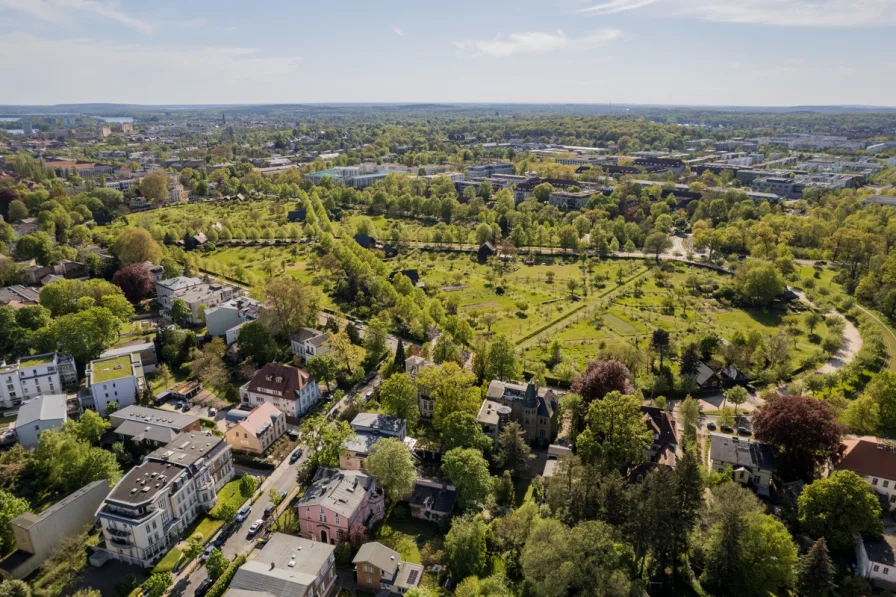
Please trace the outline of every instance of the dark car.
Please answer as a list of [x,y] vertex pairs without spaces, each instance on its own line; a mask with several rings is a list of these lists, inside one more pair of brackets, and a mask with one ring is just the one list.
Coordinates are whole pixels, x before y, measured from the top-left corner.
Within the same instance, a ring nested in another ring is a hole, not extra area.
[[197,597],[201,597],[205,595],[214,583],[214,580],[210,578],[206,578],[198,585],[193,594]]
[[740,426],[742,427],[738,427],[738,433],[743,436],[746,436],[751,435],[751,430],[744,426]]
[[707,424],[707,429],[711,431],[715,431],[717,428],[716,424],[711,422]]
[[733,433],[733,431],[734,431],[732,427],[726,425],[722,425],[724,426],[721,426],[721,431],[725,433]]
[[291,455],[289,459],[289,464],[293,464],[301,457],[303,453],[301,449],[299,448],[294,451]]
[[183,405],[182,410],[184,412],[186,412],[190,410],[191,406],[189,402],[188,402]]
[[275,504],[269,504],[265,509],[263,514],[263,518],[265,519],[269,518],[275,508]]
[[296,441],[299,437],[299,433],[298,431],[293,429],[289,429],[288,431],[287,429],[287,436],[291,439]]

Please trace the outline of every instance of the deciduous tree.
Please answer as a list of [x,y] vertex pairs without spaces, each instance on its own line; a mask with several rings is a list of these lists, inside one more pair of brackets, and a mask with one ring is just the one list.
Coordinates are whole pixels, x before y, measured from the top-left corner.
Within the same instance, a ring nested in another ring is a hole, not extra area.
[[634,390],[629,378],[630,374],[628,368],[620,362],[613,360],[593,360],[588,363],[587,370],[572,382],[572,391],[582,396],[586,403],[604,398],[607,394],[613,391],[618,391],[624,394],[631,394]]
[[442,471],[457,487],[458,506],[463,511],[481,509],[489,504],[492,488],[492,481],[488,468],[488,464],[479,450],[468,448],[455,448],[444,455],[442,467]]
[[799,519],[801,528],[812,536],[818,538],[824,537],[832,550],[844,552],[852,548],[854,537],[860,534],[867,536],[878,536],[883,528],[880,519],[881,507],[876,494],[868,482],[852,471],[839,470],[834,472],[826,479],[820,479],[807,486],[798,498]]
[[390,501],[394,503],[413,490],[417,476],[412,457],[409,450],[402,441],[396,438],[383,438],[376,442],[364,463],[365,468],[376,478],[378,484],[384,488]]
[[398,373],[385,380],[379,390],[379,400],[386,413],[401,419],[405,419],[409,427],[415,427],[420,415],[417,400],[417,385],[408,373]]
[[124,266],[150,261],[155,264],[160,264],[163,254],[161,246],[155,241],[148,230],[141,228],[125,228],[119,235],[114,248],[120,264]]
[[486,572],[487,562],[487,548],[486,541],[488,528],[484,520],[478,516],[461,516],[453,519],[451,528],[446,536],[444,545],[446,560],[452,577],[459,580],[472,576],[478,576]]

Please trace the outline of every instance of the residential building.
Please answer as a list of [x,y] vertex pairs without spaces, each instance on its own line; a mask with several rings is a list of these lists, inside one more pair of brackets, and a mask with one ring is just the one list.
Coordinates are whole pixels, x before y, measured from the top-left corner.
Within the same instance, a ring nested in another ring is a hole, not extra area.
[[519,424],[525,434],[525,438],[529,443],[536,442],[546,447],[556,438],[558,430],[558,423],[557,419],[560,397],[553,390],[546,388],[537,389],[534,383],[521,384],[492,380],[488,388],[486,399],[511,408],[510,419]]
[[866,436],[843,440],[844,452],[836,467],[840,470],[849,470],[865,478],[875,491],[881,498],[881,503],[886,503],[889,510],[896,510],[896,442],[875,437]]
[[169,180],[168,187],[168,195],[167,199],[168,203],[183,203],[189,201],[189,192],[185,190],[184,186],[178,182],[176,176]]
[[112,180],[105,182],[105,188],[117,190],[123,193],[126,193],[135,187],[139,187],[140,179],[132,178],[130,179]]
[[27,401],[19,408],[15,425],[15,431],[19,442],[26,448],[31,449],[37,447],[40,434],[49,429],[60,429],[68,418],[67,411],[67,397],[62,394],[47,394]]
[[106,498],[96,512],[102,528],[101,542],[97,549],[110,558],[145,567],[151,566],[181,540],[182,533],[200,514],[215,505],[217,498],[215,487],[223,485],[233,474],[230,447],[218,438],[200,433],[178,437],[162,451],[154,452],[141,464],[131,469]]
[[672,413],[667,410],[656,407],[641,406],[642,420],[653,437],[652,445],[645,451],[645,461],[652,463],[664,464],[673,467],[676,465],[678,443],[676,421]]
[[341,182],[346,186],[350,186],[356,188],[365,188],[371,186],[376,182],[380,180],[384,180],[388,175],[394,172],[400,172],[404,169],[377,169],[371,166],[359,166],[337,167],[321,171],[305,174],[304,179],[309,181],[313,184],[319,184],[325,177],[329,177],[336,183]]
[[56,353],[46,353],[19,358],[15,363],[0,362],[0,408],[9,409],[18,408],[26,400],[47,394],[57,394],[63,389],[76,386],[78,381],[74,358],[70,355],[64,355]]
[[572,450],[563,439],[563,443],[560,442],[551,444],[548,448],[547,457],[542,475],[545,479],[552,477],[561,457],[572,454]]
[[155,264],[150,261],[146,261],[139,264],[152,275],[154,283],[158,282],[164,278],[164,267],[160,265]]
[[173,441],[179,434],[202,431],[199,417],[169,410],[156,409],[134,405],[129,405],[109,415],[110,427],[120,439],[138,442],[146,442],[158,445],[165,445]]
[[896,141],[889,141],[885,142],[873,144],[866,147],[866,151],[872,154],[876,154],[891,149],[896,148]]
[[207,310],[205,316],[208,334],[219,337],[227,337],[228,331],[246,322],[257,320],[261,307],[261,303],[249,297],[236,297]]
[[48,508],[38,513],[27,512],[14,518],[9,522],[16,544],[16,550],[0,562],[0,574],[7,579],[23,579],[39,569],[57,548],[64,538],[78,535],[95,522],[95,512],[110,491],[108,480],[97,480],[79,489]]
[[777,468],[777,455],[773,446],[731,436],[713,433],[711,437],[711,443],[707,458],[707,468],[712,472],[724,472],[730,467],[732,471],[734,480],[744,485],[751,485],[758,494],[769,496],[772,477]]
[[496,162],[494,163],[471,166],[466,169],[466,177],[468,180],[474,178],[488,178],[496,174],[508,174],[512,175],[516,173],[514,164],[507,162]]
[[155,344],[154,342],[143,342],[117,348],[110,349],[104,352],[99,356],[102,358],[109,358],[133,354],[137,354],[140,358],[144,373],[150,373],[154,372],[158,364],[158,359]]
[[861,206],[873,205],[892,206],[896,206],[896,196],[874,195],[873,196],[866,198],[861,201]]
[[369,542],[362,545],[353,560],[355,581],[363,588],[376,592],[383,590],[400,595],[418,586],[423,576],[423,566],[403,561],[399,553],[377,542]]
[[235,597],[328,597],[335,592],[336,580],[334,546],[328,544],[280,533],[274,533],[253,560],[248,561],[239,568],[231,581],[227,595]]
[[896,588],[896,536],[886,529],[880,539],[866,539],[861,536],[857,537],[855,548],[856,567],[854,571],[855,575],[867,577],[877,587],[889,589]]
[[797,182],[793,179],[777,177],[759,178],[753,182],[752,187],[757,190],[764,192],[772,193],[790,199],[798,199],[802,198],[806,185]]
[[104,417],[107,413],[107,403],[115,402],[122,408],[135,404],[139,393],[145,386],[145,378],[139,354],[135,353],[130,353],[124,355],[94,360],[88,366],[85,372],[88,384],[87,391],[80,393],[82,408],[94,410]]
[[[262,455],[278,439],[287,431],[286,415],[269,402],[263,402],[247,413],[241,419],[226,430],[225,435],[227,441],[234,450],[255,455]],[[236,417],[246,412],[241,410],[236,413],[228,412]]]
[[481,405],[477,418],[484,434],[491,438],[494,446],[496,446],[500,432],[511,419],[512,409],[497,402],[487,399],[485,399]]
[[175,293],[171,301],[172,306],[175,299],[181,299],[185,301],[191,312],[190,323],[197,324],[202,322],[203,313],[221,304],[241,295],[243,291],[239,288],[218,284],[202,283]]
[[308,412],[320,399],[319,387],[316,379],[303,369],[277,363],[268,363],[256,372],[252,379],[240,388],[240,395],[243,403],[253,407],[263,403],[268,403],[273,405],[282,412],[289,416],[298,418]]
[[351,427],[357,433],[345,441],[343,451],[340,455],[340,467],[349,470],[361,470],[364,461],[378,440],[389,437],[404,441],[406,437],[406,421],[389,415],[383,415],[371,413],[360,413],[351,421]]
[[292,353],[306,360],[311,357],[325,354],[329,352],[329,348],[326,344],[329,338],[328,333],[319,330],[308,328],[301,328],[291,336],[291,345]]
[[11,286],[0,288],[0,305],[10,305],[14,307],[35,305],[39,305],[39,289],[21,285]]
[[164,309],[170,309],[177,295],[189,289],[203,284],[203,279],[198,277],[193,277],[180,276],[161,280],[159,280],[155,283],[157,300]]
[[456,499],[456,487],[446,482],[418,478],[410,495],[405,498],[411,509],[411,515],[416,518],[431,521],[439,521],[451,515]]
[[[422,418],[427,419],[431,419],[434,415],[435,400],[426,389],[417,384],[417,399],[418,409]],[[421,369],[432,364],[419,356],[411,356],[405,360],[406,373],[410,375],[416,383],[417,377]]]
[[697,370],[695,374],[695,380],[699,389],[705,391],[717,390],[721,385],[721,381],[714,371],[708,366],[701,362],[697,362]]
[[320,467],[317,472],[312,483],[298,502],[297,507],[301,536],[333,545],[346,541],[354,524],[360,524],[367,528],[384,517],[384,499],[385,493],[382,488],[378,487],[373,477],[359,471],[342,470],[328,467]]

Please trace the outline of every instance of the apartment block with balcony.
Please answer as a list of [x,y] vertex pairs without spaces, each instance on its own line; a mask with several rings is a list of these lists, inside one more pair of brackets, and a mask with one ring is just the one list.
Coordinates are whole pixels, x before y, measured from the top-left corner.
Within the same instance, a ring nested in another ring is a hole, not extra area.
[[47,353],[20,358],[14,363],[3,362],[0,366],[0,408],[9,409],[18,408],[24,401],[46,394],[59,394],[63,389],[76,386],[78,382],[74,359],[71,355],[65,355],[54,353]]

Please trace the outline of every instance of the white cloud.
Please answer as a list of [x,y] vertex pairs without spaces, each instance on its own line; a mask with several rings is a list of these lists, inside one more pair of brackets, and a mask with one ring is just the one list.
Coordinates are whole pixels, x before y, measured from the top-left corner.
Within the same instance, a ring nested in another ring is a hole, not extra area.
[[699,19],[709,21],[789,27],[804,27],[837,28],[887,26],[896,24],[896,0],[610,0],[576,11],[581,13],[593,15],[606,15],[628,11],[655,4],[661,15]]
[[50,22],[57,23],[63,22],[68,11],[80,11],[116,21],[124,25],[147,34],[152,31],[152,27],[149,23],[131,16],[118,9],[118,2],[105,2],[98,0],[0,0],[0,7],[7,8],[23,12],[33,17]]
[[659,0],[612,0],[603,3],[580,9],[577,12],[595,15],[601,15],[618,13],[639,8],[656,2]]
[[[106,102],[152,104],[195,103],[244,103],[278,101],[290,101],[303,91],[303,85],[295,75],[300,58],[293,56],[266,56],[252,47],[183,45],[167,46],[105,42],[89,39],[46,39],[18,31],[0,39],[0,80],[4,81],[0,96],[0,103],[47,104],[66,102]],[[45,80],[34,77],[34,72],[53,72],[53,77]],[[2,59],[25,54],[29,61]],[[65,68],[60,68],[60,57],[64,57]]]
[[392,29],[395,34],[399,36],[403,36],[404,35],[402,30],[400,27],[396,26],[394,26],[393,29]]
[[520,53],[542,53],[563,50],[581,50],[599,47],[617,39],[621,36],[622,32],[616,29],[605,28],[583,37],[569,37],[560,30],[553,32],[530,32],[512,33],[505,37],[500,35],[492,40],[473,40],[467,39],[455,42],[455,46],[463,52],[469,53],[475,56],[482,55],[497,57],[505,57]]

